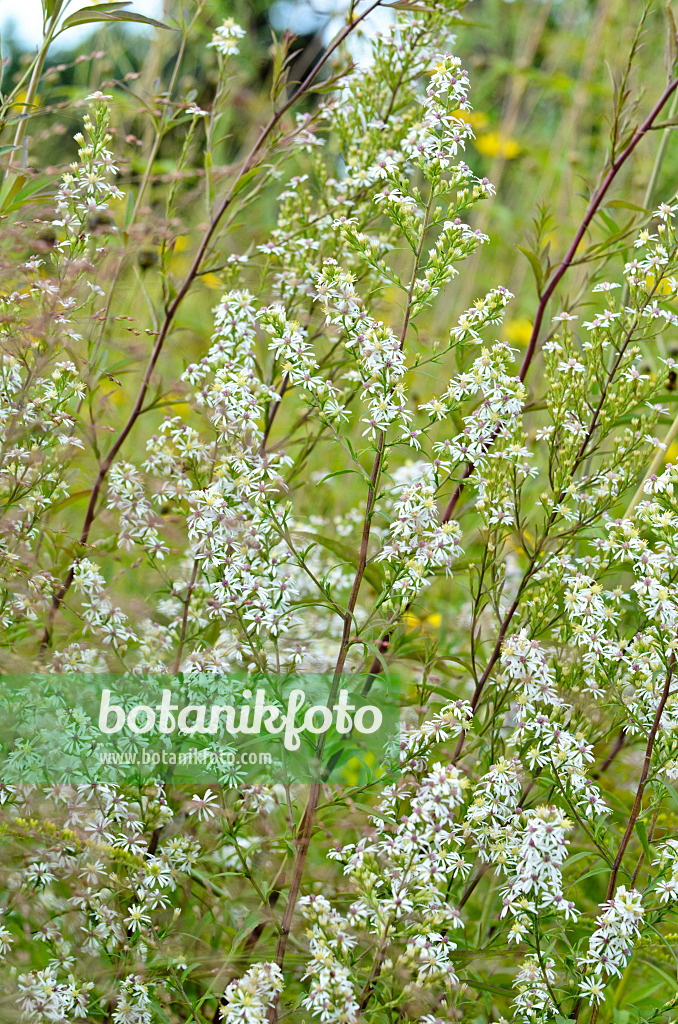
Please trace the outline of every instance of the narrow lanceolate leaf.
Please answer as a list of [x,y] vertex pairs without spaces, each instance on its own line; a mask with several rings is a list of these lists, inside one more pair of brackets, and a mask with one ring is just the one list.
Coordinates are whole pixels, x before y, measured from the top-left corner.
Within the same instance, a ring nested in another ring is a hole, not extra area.
[[27,180],[26,176],[21,175],[13,179],[11,177],[7,178],[0,189],[0,213],[5,213],[9,211],[15,198],[21,190],[23,185]]
[[665,8],[668,23],[667,30],[666,55],[666,63],[667,81],[670,81],[675,69],[678,58],[678,33],[672,9],[671,4],[667,2]]
[[[295,530],[293,535],[311,543],[318,544],[338,557],[347,564],[358,564],[358,551],[348,545],[329,537],[309,532]],[[367,565],[364,571],[365,578],[376,591],[381,591],[383,584],[380,573],[374,565]]]
[[637,835],[645,855],[650,861],[652,856],[648,838],[647,830],[645,824],[642,820],[638,820],[635,826]]
[[13,180],[9,178],[0,192],[0,212],[5,214],[19,209],[29,201],[34,202],[45,199],[53,195],[54,187],[43,180],[35,181],[26,184],[28,179],[23,175]]
[[91,23],[102,22],[131,22],[145,24],[155,27],[170,30],[170,26],[155,19],[124,9],[129,5],[125,3],[108,3],[86,8],[75,12],[65,19],[61,27],[61,32],[75,26]]
[[532,269],[537,286],[538,292],[541,292],[544,278],[543,270],[539,259],[535,253],[525,247],[518,245],[517,248],[527,259]]
[[396,10],[411,11],[421,13],[435,14],[436,12],[434,7],[427,5],[416,0],[396,0],[392,4],[383,5]]

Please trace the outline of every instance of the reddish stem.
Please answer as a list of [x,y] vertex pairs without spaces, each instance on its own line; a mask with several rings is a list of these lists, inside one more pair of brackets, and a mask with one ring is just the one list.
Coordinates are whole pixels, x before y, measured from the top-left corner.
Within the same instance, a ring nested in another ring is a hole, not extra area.
[[[524,382],[536,354],[539,335],[547,305],[560,282],[571,266],[578,249],[589,226],[621,168],[650,129],[666,103],[678,86],[678,78],[674,78],[669,84],[650,113],[634,133],[631,139],[618,157],[611,163],[603,180],[593,193],[583,219],[563,259],[551,277],[547,287],[540,296],[530,338],[518,376]],[[442,521],[446,522],[450,519],[463,492],[465,480],[473,473],[476,466],[472,463],[467,463],[462,479],[455,490],[445,510]]]
[[648,738],[643,766],[632,809],[623,838],[613,864],[608,885],[606,900],[612,899],[615,889],[617,876],[626,850],[628,846],[639,816],[644,792],[650,770],[652,755],[663,712],[668,699],[675,668],[676,654],[674,649],[671,655],[663,690]]

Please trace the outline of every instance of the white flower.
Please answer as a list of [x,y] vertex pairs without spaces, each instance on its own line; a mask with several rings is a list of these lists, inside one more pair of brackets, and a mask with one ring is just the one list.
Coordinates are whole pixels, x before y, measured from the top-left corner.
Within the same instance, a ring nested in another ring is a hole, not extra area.
[[277,964],[271,963],[263,963],[251,967],[242,978],[231,982],[224,991],[224,1004],[220,1009],[220,1019],[223,1024],[263,1024],[267,1021],[269,1008],[283,988],[283,975]]
[[8,952],[12,945],[16,940],[4,924],[0,921],[0,954],[4,955]]
[[208,47],[216,49],[218,53],[225,57],[231,56],[239,53],[237,41],[246,35],[246,31],[231,18],[227,18],[222,24],[214,33]]
[[203,821],[211,818],[215,816],[215,809],[219,804],[218,797],[208,788],[201,798],[195,793],[189,805],[191,812],[197,814],[199,820]]
[[605,984],[599,979],[595,977],[583,979],[579,985],[579,990],[580,994],[589,1000],[589,1003],[600,1003],[604,997]]
[[144,906],[141,904],[134,904],[129,907],[128,915],[125,920],[125,923],[132,932],[141,931],[143,924],[150,924],[150,916],[144,912]]

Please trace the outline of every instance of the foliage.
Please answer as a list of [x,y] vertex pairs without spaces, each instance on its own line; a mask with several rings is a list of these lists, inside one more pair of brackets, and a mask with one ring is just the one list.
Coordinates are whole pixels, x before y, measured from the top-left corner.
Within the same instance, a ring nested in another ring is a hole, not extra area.
[[[83,121],[64,169],[40,159],[41,88],[57,103],[59,73],[46,70],[48,49],[68,14],[45,0],[45,43],[2,94],[1,282],[2,669],[29,673],[152,672],[199,688],[211,674],[329,672],[328,706],[347,680],[369,692],[376,679],[396,672],[404,683],[399,773],[368,784],[358,772],[342,786],[266,782],[187,792],[161,773],[152,784],[105,787],[68,777],[47,788],[2,784],[4,1019],[31,1022],[304,1021],[371,1022],[610,1020],[618,1024],[670,1020],[677,1000],[673,921],[678,897],[677,467],[666,454],[676,435],[672,349],[678,294],[677,202],[659,190],[678,93],[672,17],[666,66],[657,71],[654,13],[646,9],[604,92],[596,47],[587,49],[591,111],[610,100],[606,154],[585,132],[587,166],[598,176],[582,200],[571,193],[572,166],[549,167],[555,143],[517,163],[531,140],[513,138],[530,80],[567,96],[561,128],[550,129],[559,102],[545,98],[540,141],[570,137],[569,103],[582,112],[590,96],[548,79],[549,47],[568,46],[613,5],[477,4],[476,15],[501,13],[517,27],[536,17],[518,68],[509,62],[506,123],[492,131],[472,107],[474,57],[484,104],[498,91],[502,62],[463,0],[391,4],[380,33],[365,19],[383,4],[352,5],[337,32],[306,60],[289,36],[273,39],[263,94],[259,46],[232,17],[210,24],[204,0],[172,6],[143,63],[104,86],[93,59],[89,90],[70,84],[63,115]],[[525,240],[521,176],[541,161],[550,204],[532,202],[533,235]],[[508,246],[534,278],[501,279]],[[105,22],[130,16],[110,3],[88,11]],[[502,224],[496,258],[486,229],[493,217]],[[489,158],[509,197],[495,200]],[[632,92],[637,69],[648,79],[647,96]],[[12,763],[32,755],[29,736]]]

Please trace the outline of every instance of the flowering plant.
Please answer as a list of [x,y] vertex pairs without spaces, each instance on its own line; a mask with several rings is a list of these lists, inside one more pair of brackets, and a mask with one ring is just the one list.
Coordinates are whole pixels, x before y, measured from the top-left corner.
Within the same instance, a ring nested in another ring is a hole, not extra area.
[[[2,96],[2,117],[19,125],[4,154],[0,391],[1,589],[3,668],[38,680],[60,673],[178,676],[194,702],[226,674],[327,673],[327,707],[358,680],[363,694],[397,670],[403,699],[397,773],[387,750],[377,783],[355,763],[339,785],[230,777],[198,792],[182,789],[162,767],[144,783],[108,784],[76,771],[39,786],[15,778],[36,754],[28,729],[6,759],[15,773],[0,780],[6,1019],[30,1022],[294,1022],[595,1021],[599,1014],[616,1024],[670,1020],[678,996],[672,926],[678,899],[678,691],[675,680],[678,643],[678,465],[664,457],[678,429],[665,407],[673,363],[665,344],[678,324],[678,202],[650,202],[621,240],[583,247],[616,182],[678,91],[673,57],[667,86],[644,117],[628,122],[621,89],[608,160],[575,232],[554,266],[544,249],[528,250],[539,290],[521,364],[501,327],[514,295],[497,283],[440,329],[433,326],[469,260],[485,257],[490,239],[474,219],[495,190],[470,159],[472,86],[458,47],[465,0],[391,5],[365,60],[351,60],[352,44],[380,3],[352,4],[344,27],[295,82],[290,38],[272,48],[270,117],[250,138],[231,116],[246,62],[244,30],[231,17],[200,42],[215,84],[209,103],[177,87],[188,42],[204,28],[205,3],[196,0],[190,12],[175,10],[178,33],[170,79],[144,107],[153,136],[140,174],[118,87],[86,96],[75,158],[53,186],[28,166],[27,103]],[[156,188],[154,162],[167,141],[178,143],[172,173]],[[276,215],[264,231],[247,230],[251,209],[267,210],[274,194]],[[578,265],[586,271],[580,296],[555,304]],[[451,627],[436,636],[430,627],[439,608]],[[194,244],[182,231],[201,204]],[[52,36],[62,11],[44,3]],[[26,252],[29,217],[40,241]],[[650,373],[647,352],[663,352]],[[39,82],[46,48],[33,65]]]

